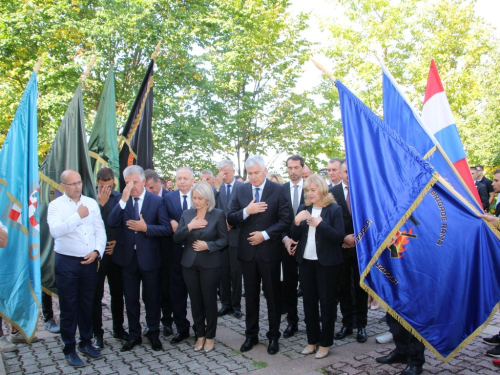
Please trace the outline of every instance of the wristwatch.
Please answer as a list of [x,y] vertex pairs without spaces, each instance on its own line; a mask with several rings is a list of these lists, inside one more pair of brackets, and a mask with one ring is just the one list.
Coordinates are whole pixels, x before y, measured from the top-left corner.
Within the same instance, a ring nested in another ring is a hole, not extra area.
[[94,252],[97,252],[97,258],[95,258],[99,261],[101,261],[101,259],[100,252],[98,250],[94,250]]

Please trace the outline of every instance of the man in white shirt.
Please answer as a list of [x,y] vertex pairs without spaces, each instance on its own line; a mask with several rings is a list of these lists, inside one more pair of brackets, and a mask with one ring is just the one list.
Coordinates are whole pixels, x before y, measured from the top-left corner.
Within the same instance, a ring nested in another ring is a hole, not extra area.
[[330,182],[330,188],[332,188],[337,185],[342,181],[341,166],[343,160],[339,158],[333,158],[328,161],[327,171]]
[[80,342],[78,348],[81,353],[92,359],[98,359],[102,357],[100,353],[95,350],[91,344],[92,334],[92,314],[93,300],[97,282],[97,272],[99,260],[103,256],[106,244],[106,237],[104,225],[97,202],[93,199],[82,195],[82,182],[80,174],[73,170],[66,170],[61,175],[61,185],[65,192],[63,196],[49,203],[47,220],[51,234],[54,239],[55,263],[55,277],[59,296],[61,337],[65,345],[63,351],[66,359],[72,367],[81,367],[85,365],[76,352],[76,344],[75,337],[77,324],[80,334]]

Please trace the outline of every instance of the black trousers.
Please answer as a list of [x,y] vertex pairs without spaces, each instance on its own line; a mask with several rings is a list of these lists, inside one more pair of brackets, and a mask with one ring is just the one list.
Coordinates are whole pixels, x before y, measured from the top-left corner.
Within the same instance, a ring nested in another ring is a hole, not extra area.
[[75,352],[76,341],[75,337],[77,325],[80,335],[80,348],[91,344],[92,334],[92,307],[97,281],[97,268],[98,262],[94,262],[88,265],[82,265],[83,257],[73,257],[56,253],[55,258],[55,278],[58,290],[60,309],[60,319],[61,339],[65,345],[63,351],[65,355]]
[[283,268],[283,312],[287,314],[287,321],[289,325],[297,325],[299,320],[297,308],[298,302],[297,291],[299,275],[298,277],[299,268],[294,256],[290,256],[285,247],[284,250],[284,255],[282,264]]
[[221,267],[205,268],[196,259],[191,267],[183,267],[183,272],[191,303],[192,316],[198,337],[205,337],[212,340],[216,334],[218,313],[217,300],[217,286],[219,285],[221,276]]
[[279,330],[282,307],[282,290],[280,282],[280,261],[266,262],[259,259],[256,257],[250,261],[241,261],[244,281],[246,306],[246,329],[245,333],[246,337],[252,339],[258,337],[259,329],[259,318],[260,288],[261,280],[266,299],[269,322],[269,330],[266,335],[270,339],[278,339],[281,335]]
[[[367,305],[368,299],[368,294],[360,287],[360,276],[356,250],[355,248],[351,248],[347,249],[342,249],[342,253],[344,262],[340,267],[339,282],[339,298],[341,310],[343,318],[342,322],[344,327],[352,327],[354,318],[353,309],[353,305],[355,305],[356,326],[359,328],[364,328],[367,324],[367,317],[368,309]],[[352,296],[352,288],[354,282],[355,297]]]
[[142,298],[145,306],[147,327],[149,328],[148,337],[153,338],[159,338],[160,308],[160,276],[161,268],[144,272],[140,267],[135,252],[130,265],[122,268],[125,299],[129,329],[130,340],[136,340],[141,338],[140,311],[140,287],[142,281]]
[[113,331],[118,331],[123,329],[124,317],[124,294],[122,272],[122,267],[113,262],[110,255],[105,254],[100,264],[98,272],[98,279],[94,299],[92,317],[94,334],[98,334],[102,335],[104,332],[102,328],[102,308],[101,304],[104,293],[105,281],[107,276],[111,299],[111,308],[113,327]]
[[316,260],[303,259],[302,264],[299,264],[301,284],[303,289],[303,301],[308,345],[314,345],[319,344],[324,347],[329,347],[333,345],[336,312],[335,295],[334,291],[339,273],[340,265],[328,266],[323,266]]
[[173,319],[177,329],[178,333],[189,333],[190,323],[187,319],[187,303],[188,293],[183,274],[183,268],[180,263],[170,262],[170,274],[171,296],[173,316]]
[[400,355],[407,357],[407,365],[420,366],[425,363],[425,354],[424,356],[425,345],[416,338],[408,331],[394,318],[389,314],[387,314],[387,322],[393,335],[396,348],[394,352]]
[[170,258],[168,252],[165,248],[163,251],[163,256],[161,274],[161,310],[162,314],[161,321],[164,327],[165,326],[171,327],[173,322],[173,316],[171,291],[170,272]]
[[241,311],[242,283],[242,270],[240,262],[237,258],[237,247],[229,247],[221,252],[222,258],[222,272],[220,286],[220,293],[221,305],[224,307],[230,308]]
[[44,322],[46,322],[54,318],[53,312],[52,301],[52,297],[48,294],[42,291],[42,313],[44,318]]

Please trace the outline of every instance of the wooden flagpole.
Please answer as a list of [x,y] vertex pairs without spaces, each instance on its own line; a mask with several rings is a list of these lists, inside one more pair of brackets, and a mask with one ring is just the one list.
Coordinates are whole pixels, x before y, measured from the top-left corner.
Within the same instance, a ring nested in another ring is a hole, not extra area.
[[328,71],[325,67],[316,60],[315,59],[311,57],[311,60],[319,70],[321,70],[328,78],[334,82],[336,81],[336,77],[333,76],[332,72]]
[[86,70],[85,71],[82,75],[80,79],[81,83],[83,83],[86,79],[90,73],[91,70],[98,56],[94,55],[88,65]]
[[34,68],[34,71],[37,75],[38,73],[38,72],[41,66],[43,59],[43,57],[40,57],[37,62]]

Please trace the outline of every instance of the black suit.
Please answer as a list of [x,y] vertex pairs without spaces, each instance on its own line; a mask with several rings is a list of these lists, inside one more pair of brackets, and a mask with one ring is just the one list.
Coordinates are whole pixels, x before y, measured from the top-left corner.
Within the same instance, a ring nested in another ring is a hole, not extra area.
[[138,340],[141,336],[140,313],[140,285],[142,280],[142,296],[146,311],[146,320],[149,330],[148,337],[153,338],[159,337],[160,307],[160,272],[162,264],[161,243],[160,238],[171,235],[171,225],[162,199],[146,190],[140,213],[147,225],[147,232],[134,232],[125,225],[128,220],[137,220],[134,208],[134,199],[130,197],[123,210],[118,203],[108,217],[108,224],[112,227],[121,227],[121,233],[113,254],[113,261],[122,266],[126,308],[130,332],[130,340]]
[[[161,238],[162,254],[161,287],[161,321],[164,327],[171,327],[173,322],[172,314],[173,314],[171,293],[170,276],[170,244],[172,240],[171,237],[165,237]],[[162,199],[171,191],[162,188]]]
[[477,181],[475,181],[475,185],[478,191],[480,198],[482,204],[483,210],[487,210],[489,207],[489,194],[488,194],[486,185]]
[[[228,242],[228,236],[225,215],[221,210],[215,209],[206,213],[205,219],[208,223],[206,227],[189,231],[188,225],[198,212],[193,208],[184,211],[173,238],[176,243],[185,242],[181,263],[183,267],[184,278],[189,292],[192,313],[197,335],[211,340],[215,337],[217,322],[217,287],[220,282],[222,259],[220,251],[226,247]],[[205,241],[208,246],[208,251],[202,251],[198,252],[193,249],[193,243],[198,240]]]
[[[222,307],[231,308],[236,311],[241,311],[242,281],[242,271],[240,262],[237,258],[237,254],[240,229],[240,227],[233,227],[228,233],[228,237],[229,241],[227,250],[222,252],[222,273],[220,285],[220,297]],[[227,184],[223,183],[220,188],[217,200],[217,208],[222,209],[226,218],[229,211],[229,203],[227,195]],[[244,183],[235,180],[231,191],[229,199],[234,196],[236,188]]]
[[[259,316],[260,286],[261,280],[267,302],[269,321],[269,330],[266,336],[270,339],[277,340],[280,336],[279,326],[282,307],[282,292],[280,284],[280,263],[283,256],[282,241],[282,234],[290,228],[292,218],[292,214],[283,186],[272,182],[266,179],[264,187],[260,194],[260,201],[268,204],[265,212],[250,215],[244,220],[244,210],[254,197],[251,184],[244,184],[238,187],[232,200],[227,218],[228,223],[233,226],[241,226],[238,247],[238,258],[241,262],[245,286],[246,310],[246,339],[257,339],[259,331]],[[251,232],[266,231],[270,239],[252,247],[247,239]]]
[[[352,327],[354,319],[353,307],[352,282],[354,282],[356,324],[358,328],[362,328],[366,327],[368,310],[367,306],[368,300],[368,294],[360,287],[360,276],[356,248],[342,248],[342,253],[344,262],[341,267],[339,278],[339,296],[341,311],[343,318],[343,326],[348,327]],[[344,185],[341,183],[330,189],[337,203],[342,209],[345,232],[346,236],[354,233],[353,223],[351,214],[348,209],[344,194]]]
[[[297,325],[299,320],[297,309],[298,300],[297,296],[298,278],[298,266],[294,256],[291,256],[283,244],[283,291],[283,304],[284,302],[283,312],[287,313],[287,320],[289,325]],[[289,208],[293,214],[293,197],[291,193],[290,186],[291,182],[288,182],[283,185],[287,196],[289,200]],[[304,191],[302,188],[298,204],[299,206],[304,204]],[[289,230],[283,234],[283,239],[287,236],[296,241],[298,240],[291,235]]]
[[[335,323],[335,296],[332,292],[335,288],[342,260],[341,245],[345,237],[342,210],[337,204],[331,204],[321,209],[320,215],[322,219],[315,231],[315,249],[317,260],[304,258],[310,227],[304,219],[298,227],[293,223],[290,232],[293,238],[299,241],[296,252],[295,257],[300,269],[300,278],[303,291],[303,300],[308,344],[313,345],[318,343],[323,347],[330,347],[333,343]],[[305,208],[311,214],[312,206],[307,207],[300,205],[299,212]],[[321,308],[321,316],[318,307],[318,302]]]

